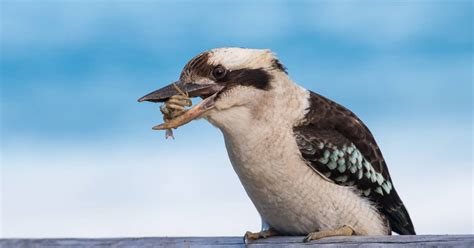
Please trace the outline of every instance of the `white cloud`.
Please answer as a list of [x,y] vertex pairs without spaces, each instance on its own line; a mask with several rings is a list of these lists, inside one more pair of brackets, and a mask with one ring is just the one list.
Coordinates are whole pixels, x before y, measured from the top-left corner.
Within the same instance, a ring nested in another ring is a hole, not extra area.
[[8,156],[3,169],[3,215],[2,224],[4,237],[88,237],[145,236],[228,235],[242,235],[248,228],[258,230],[260,223],[259,216],[246,196],[223,152],[220,157],[203,156],[197,151],[182,156],[178,153],[166,154],[150,150],[124,153],[107,152],[105,147],[96,147],[92,149],[84,147],[80,150],[55,152],[49,150],[47,154],[30,154],[26,157],[19,154]]
[[[222,142],[208,146],[194,147],[192,151],[185,147],[186,141],[166,143],[160,147],[134,143],[120,144],[111,147],[105,144],[93,145],[79,145],[45,144],[32,150],[26,142],[11,144],[4,155],[2,174],[3,237],[107,237],[130,236],[162,236],[241,235],[247,230],[259,230],[260,218],[244,191],[228,160]],[[395,186],[406,204],[419,234],[462,233],[472,233],[472,165],[471,142],[465,135],[467,127],[456,123],[430,127],[425,123],[415,126],[395,124],[374,127],[373,131],[378,140],[388,162]],[[449,132],[445,130],[446,125],[452,127]]]

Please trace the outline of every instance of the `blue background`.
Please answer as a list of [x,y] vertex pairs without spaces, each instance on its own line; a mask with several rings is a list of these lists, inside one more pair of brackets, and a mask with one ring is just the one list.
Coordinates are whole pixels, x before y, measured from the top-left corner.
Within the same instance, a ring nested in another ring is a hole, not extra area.
[[231,46],[272,49],[288,69],[290,77],[303,86],[337,101],[355,112],[372,130],[387,160],[395,185],[406,204],[420,233],[473,233],[472,114],[472,34],[472,1],[357,1],[258,1],[1,1],[1,7],[1,214],[1,236],[8,237],[219,235],[241,235],[247,230],[258,230],[260,219],[231,168],[220,132],[204,121],[195,121],[175,131],[176,140],[164,140],[164,133],[152,131],[150,127],[162,121],[157,105],[135,102],[139,97],[176,79],[185,63],[196,54],[212,48]]

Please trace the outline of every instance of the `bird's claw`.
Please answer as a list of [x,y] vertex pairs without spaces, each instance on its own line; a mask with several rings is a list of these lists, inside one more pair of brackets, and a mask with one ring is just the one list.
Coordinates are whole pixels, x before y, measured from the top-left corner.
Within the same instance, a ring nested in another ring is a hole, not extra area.
[[354,231],[352,227],[346,225],[342,227],[334,230],[327,230],[309,233],[303,240],[303,242],[309,242],[312,240],[318,240],[322,238],[328,237],[341,236],[350,236],[354,235]]
[[244,240],[247,241],[252,240],[256,240],[260,238],[260,233],[255,233],[248,231],[247,231],[244,236]]
[[248,242],[248,241],[261,239],[265,239],[273,236],[277,236],[279,235],[275,230],[271,229],[267,230],[258,232],[253,232],[247,231],[244,236],[244,243],[247,244]]

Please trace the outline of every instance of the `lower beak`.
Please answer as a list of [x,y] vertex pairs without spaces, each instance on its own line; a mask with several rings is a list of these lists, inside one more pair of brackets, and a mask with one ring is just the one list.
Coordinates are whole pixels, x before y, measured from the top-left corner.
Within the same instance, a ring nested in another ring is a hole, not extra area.
[[208,111],[214,108],[214,101],[217,94],[225,87],[214,83],[205,84],[185,83],[179,81],[173,83],[158,90],[152,92],[137,100],[140,102],[146,101],[155,102],[164,102],[172,96],[184,93],[191,97],[195,97],[199,96],[205,99],[181,115],[165,123],[153,127],[154,130],[162,130],[174,128],[184,125],[197,118],[198,118]]

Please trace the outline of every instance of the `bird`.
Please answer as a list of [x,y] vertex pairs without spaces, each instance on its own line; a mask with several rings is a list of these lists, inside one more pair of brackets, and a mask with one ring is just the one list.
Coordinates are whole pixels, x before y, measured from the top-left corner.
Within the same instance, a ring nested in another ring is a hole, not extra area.
[[353,112],[334,101],[301,86],[290,79],[287,69],[271,50],[233,47],[225,47],[208,50],[197,55],[186,64],[178,80],[137,100],[166,103],[174,99],[173,104],[169,104],[170,111],[176,110],[176,97],[182,90],[190,97],[202,97],[202,101],[173,119],[152,128],[158,130],[175,128],[198,118],[205,119],[222,132],[229,159],[248,196],[262,218],[262,229],[257,232],[246,232],[244,236],[247,241],[274,236],[305,236],[304,242],[333,236],[370,235],[390,235],[394,232],[403,235],[415,235],[415,229],[406,208],[394,187],[385,159],[370,130]]

